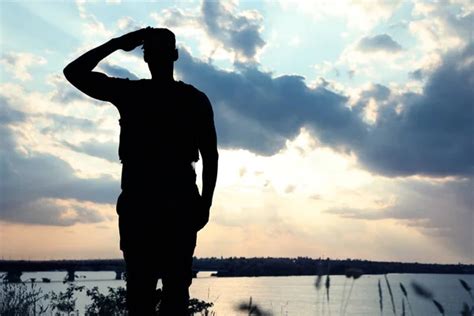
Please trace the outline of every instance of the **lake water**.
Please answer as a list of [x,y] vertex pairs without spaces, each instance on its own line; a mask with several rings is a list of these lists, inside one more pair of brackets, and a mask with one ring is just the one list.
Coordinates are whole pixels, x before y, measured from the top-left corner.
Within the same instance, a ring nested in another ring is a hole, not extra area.
[[[329,305],[327,302],[323,276],[322,288],[318,291],[314,286],[316,278],[312,276],[266,277],[236,277],[222,278],[210,277],[210,273],[200,272],[190,288],[191,296],[196,298],[215,303],[212,310],[216,312],[216,316],[229,315],[246,315],[235,310],[235,306],[240,302],[247,302],[250,298],[261,307],[276,316],[283,315],[297,316],[314,315],[341,315],[340,311],[343,295],[347,298],[350,292],[350,297],[345,315],[380,315],[378,283],[381,279],[383,298],[383,315],[393,315],[392,306],[386,283],[383,275],[365,275],[354,282],[352,291],[350,291],[352,280],[341,276],[331,276]],[[474,275],[405,274],[389,274],[388,277],[393,293],[397,314],[401,316],[403,295],[399,284],[403,283],[408,292],[408,296],[414,315],[440,315],[434,304],[430,301],[417,297],[410,285],[411,281],[415,281],[429,289],[434,293],[434,298],[444,306],[447,315],[460,315],[463,302],[474,304],[468,294],[462,287],[458,279],[462,278],[474,289]],[[77,279],[76,284],[91,288],[97,285],[102,293],[106,293],[108,287],[126,286],[123,280],[114,280],[115,272],[76,272],[81,278]],[[61,283],[67,273],[63,272],[37,272],[22,274],[22,280],[26,281],[35,277],[38,285],[45,293],[51,291],[64,291],[68,285]],[[77,294],[77,308],[82,315],[86,305],[90,302],[83,291]],[[43,277],[50,278],[52,283],[44,283],[38,282]],[[406,303],[406,315],[411,315]]]

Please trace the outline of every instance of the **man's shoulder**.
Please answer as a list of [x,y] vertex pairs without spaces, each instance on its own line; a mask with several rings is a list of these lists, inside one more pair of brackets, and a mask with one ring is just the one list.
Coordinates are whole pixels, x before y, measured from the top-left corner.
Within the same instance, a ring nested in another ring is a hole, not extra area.
[[206,94],[194,86],[190,84],[180,81],[178,81],[178,86],[179,84],[180,89],[183,89],[183,92],[187,94],[189,96],[196,99],[205,101],[207,98]]

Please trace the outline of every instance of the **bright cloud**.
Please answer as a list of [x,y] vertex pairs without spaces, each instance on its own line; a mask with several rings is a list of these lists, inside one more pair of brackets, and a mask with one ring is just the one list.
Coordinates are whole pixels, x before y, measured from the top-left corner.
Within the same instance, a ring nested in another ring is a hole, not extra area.
[[28,81],[32,79],[30,68],[35,67],[33,66],[43,65],[47,62],[45,58],[41,56],[37,56],[33,54],[29,53],[21,52],[17,53],[11,52],[9,53],[5,53],[0,56],[0,63],[5,67],[6,71],[10,72],[15,78],[24,81]]
[[253,10],[247,10],[239,12],[235,3],[229,2],[224,3],[204,0],[199,8],[188,10],[182,10],[175,8],[171,9],[167,9],[159,13],[152,13],[152,16],[159,24],[176,30],[177,34],[190,37],[196,37],[200,38],[200,48],[206,57],[210,58],[221,55],[224,56],[228,55],[233,60],[242,62],[253,61],[265,43],[261,36],[263,16],[257,11]]
[[349,29],[355,28],[365,30],[369,30],[381,21],[386,20],[392,15],[394,11],[399,5],[401,1],[352,1],[348,0],[326,1],[314,1],[308,0],[300,1],[296,0],[294,1],[282,0],[280,2],[282,7],[287,11],[295,10],[319,20],[331,18],[339,18],[343,19]]

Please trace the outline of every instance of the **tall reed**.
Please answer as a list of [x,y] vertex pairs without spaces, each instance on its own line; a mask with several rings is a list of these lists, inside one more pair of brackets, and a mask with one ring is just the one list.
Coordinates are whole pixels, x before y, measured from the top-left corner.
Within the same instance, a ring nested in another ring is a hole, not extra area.
[[387,286],[391,300],[393,314],[396,315],[396,309],[394,301],[393,293],[391,288],[390,283],[386,274],[384,276]]

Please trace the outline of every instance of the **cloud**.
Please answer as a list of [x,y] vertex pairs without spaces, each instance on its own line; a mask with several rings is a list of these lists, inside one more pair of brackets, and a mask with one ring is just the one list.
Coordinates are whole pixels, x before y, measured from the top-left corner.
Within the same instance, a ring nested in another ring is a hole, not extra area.
[[[402,2],[398,0],[392,1],[312,1],[290,0],[280,0],[280,4],[285,11],[296,10],[315,19],[320,20],[330,17],[334,17],[343,19],[349,29],[353,29],[370,30],[382,21],[389,19]],[[283,14],[291,14],[288,11]]]
[[65,226],[70,226],[79,223],[96,223],[108,220],[106,216],[102,215],[100,211],[94,208],[84,206],[84,204],[74,200],[67,200],[44,198],[39,199],[23,201],[5,209],[1,215],[1,219],[12,222],[21,223],[42,225]]
[[[445,55],[442,63],[429,77],[423,90],[420,94],[410,92],[395,96],[379,109],[379,116],[377,122],[370,130],[362,146],[355,149],[362,162],[371,170],[390,175],[403,175],[422,174],[436,176],[461,175],[472,175],[474,171],[474,145],[472,135],[474,135],[474,70],[474,44],[461,51],[454,51]],[[402,105],[401,113],[397,112],[397,105]]]
[[445,181],[441,183],[431,182],[424,180],[410,179],[399,181],[389,184],[389,189],[398,196],[396,202],[391,205],[379,208],[364,208],[338,207],[325,210],[325,213],[334,214],[344,218],[360,220],[381,220],[394,219],[416,228],[426,235],[442,240],[449,248],[454,249],[462,256],[473,259],[473,248],[472,241],[474,237],[474,232],[472,228],[474,224],[474,198],[472,194],[474,187],[474,179]]
[[[346,46],[335,65],[357,71],[357,79],[368,81],[379,81],[387,85],[391,82],[400,84],[405,77],[401,76],[407,73],[412,80],[407,83],[412,86],[416,85],[421,88],[425,78],[429,77],[430,73],[439,66],[442,56],[450,51],[464,49],[472,40],[471,30],[474,22],[474,13],[471,7],[463,6],[459,1],[449,2],[438,2],[414,1],[413,5],[409,6],[411,11],[411,17],[407,20],[400,20],[408,27],[395,30],[383,24],[367,33],[371,35]],[[404,16],[404,9],[400,8],[392,18],[395,22]],[[392,34],[397,35],[397,39],[403,40],[403,47],[396,41]],[[391,33],[390,38],[384,32]],[[396,33],[390,32],[390,28]],[[413,73],[417,70],[422,72]]]
[[8,105],[8,101],[4,96],[0,96],[0,124],[5,125],[10,124],[16,122],[20,122],[25,121],[26,117],[25,113],[19,111],[12,108]]
[[129,17],[121,17],[117,22],[118,29],[122,31],[122,32],[127,31],[129,32],[132,31],[142,28],[143,26],[137,23],[133,18]]
[[[0,104],[0,132],[2,136],[2,142],[0,142],[0,183],[0,219],[13,222],[54,225],[70,225],[80,222],[98,222],[105,218],[87,205],[87,201],[97,204],[108,204],[115,203],[119,187],[119,182],[108,176],[102,176],[95,178],[80,178],[69,164],[60,158],[51,154],[34,151],[24,146],[19,147],[18,132],[22,130],[29,120],[39,114],[29,114],[11,108],[7,99],[2,98]],[[90,121],[54,114],[48,114],[56,123],[64,128],[68,124],[88,125]],[[31,138],[35,135],[26,135]]]
[[472,26],[474,22],[474,14],[472,5],[469,7],[460,3],[453,2],[449,3],[439,2],[429,2],[431,3],[416,1],[412,13],[415,18],[408,24],[410,31],[414,37],[418,38],[423,54],[445,52],[449,50],[461,48],[472,41]]
[[93,103],[97,105],[102,105],[105,103],[90,98],[81,92],[73,86],[68,82],[66,80],[62,74],[54,74],[49,77],[47,81],[53,88],[52,91],[52,95],[51,99],[52,101],[64,104],[70,103],[76,101],[87,101]]
[[127,78],[131,80],[137,80],[139,79],[135,74],[124,68],[117,65],[115,65],[105,62],[104,62],[100,64],[100,68],[107,74],[110,76],[114,77],[123,78]]
[[200,33],[199,37],[204,40],[203,45],[210,55],[207,57],[212,57],[216,50],[222,50],[231,53],[235,60],[242,62],[255,61],[259,51],[265,46],[265,42],[262,37],[261,33],[263,30],[263,17],[257,10],[248,10],[237,12],[237,6],[229,2],[225,3],[214,1],[203,0],[199,11],[190,10],[170,9],[163,10],[160,14],[155,13],[151,16],[161,25],[172,28],[178,32],[184,29],[184,34],[190,34]]
[[96,139],[89,139],[89,140],[81,142],[78,144],[74,144],[64,141],[63,140],[62,144],[71,149],[78,152],[84,153],[88,155],[100,158],[107,160],[111,162],[119,162],[118,155],[118,144],[114,142],[101,142]]
[[396,53],[402,50],[401,45],[392,39],[389,35],[385,34],[381,34],[370,37],[370,36],[362,38],[358,43],[357,47],[360,51],[369,52],[374,52],[383,51],[392,53]]
[[177,70],[185,82],[192,83],[207,93],[213,103],[220,145],[227,148],[244,148],[260,154],[269,155],[274,154],[284,146],[286,140],[294,138],[299,132],[301,127],[306,127],[315,132],[322,141],[333,144],[337,147],[352,143],[364,138],[365,126],[351,111],[346,105],[347,98],[323,87],[309,88],[302,77],[287,75],[273,78],[271,73],[264,72],[253,66],[241,66],[237,72],[228,72],[193,58],[185,49],[181,49],[181,57],[176,66]]
[[[118,195],[119,182],[107,176],[93,179],[85,179],[77,177],[71,166],[59,158],[52,155],[37,153],[24,154],[8,146],[2,146],[1,150],[2,160],[2,180],[0,184],[0,198],[1,219],[16,222],[39,224],[52,224],[69,225],[79,222],[97,221],[99,217],[90,212],[86,212],[82,209],[78,208],[77,204],[72,208],[80,215],[65,220],[58,216],[65,210],[51,201],[51,199],[72,199],[80,201],[89,201],[101,204],[114,204]],[[9,137],[6,130],[2,128],[2,135]],[[88,215],[84,219],[81,214]],[[9,144],[13,143],[10,139]]]
[[41,116],[45,117],[50,120],[51,124],[41,129],[41,132],[45,134],[65,132],[75,130],[88,131],[92,131],[97,129],[97,123],[91,120],[79,117],[51,113],[45,114],[35,114],[32,116]]
[[256,11],[246,11],[242,13],[234,13],[234,7],[227,7],[216,1],[208,1],[204,0],[202,6],[202,16],[207,33],[222,43],[224,47],[229,46],[234,49],[238,56],[245,59],[253,59],[259,49],[263,47],[265,43],[260,34],[262,30],[262,23],[263,17]]
[[[322,87],[309,88],[300,76],[281,76],[275,78],[253,66],[243,66],[235,72],[223,71],[194,58],[183,48],[177,70],[185,81],[194,84],[208,94],[214,106],[220,145],[226,148],[244,148],[260,154],[271,155],[279,151],[287,139],[295,138],[301,127],[306,127],[316,135],[320,141],[334,147],[353,151],[370,170],[390,176],[420,174],[439,176],[472,174],[474,170],[472,137],[474,122],[472,107],[474,77],[473,48],[469,47],[461,52],[453,52],[445,56],[443,63],[428,79],[423,92],[419,94],[410,92],[398,94],[383,86],[377,85],[363,93],[359,103],[351,109],[347,106],[348,100],[345,96]],[[368,126],[362,114],[372,98],[376,104],[377,118],[374,124]]]
[[410,78],[417,80],[422,80],[424,77],[424,73],[422,69],[417,69],[417,70],[409,72],[408,74]]
[[98,39],[102,40],[105,38],[109,38],[113,35],[102,22],[94,15],[88,12],[86,6],[88,5],[87,1],[83,0],[75,0],[76,6],[79,12],[79,15],[82,20],[82,30],[84,35],[89,39],[94,39],[95,42]]
[[32,79],[32,77],[28,69],[34,66],[46,64],[47,61],[44,57],[35,55],[30,53],[20,52],[9,52],[1,55],[0,60],[0,64],[4,65],[7,71],[11,73],[16,78],[22,81],[28,81]]

